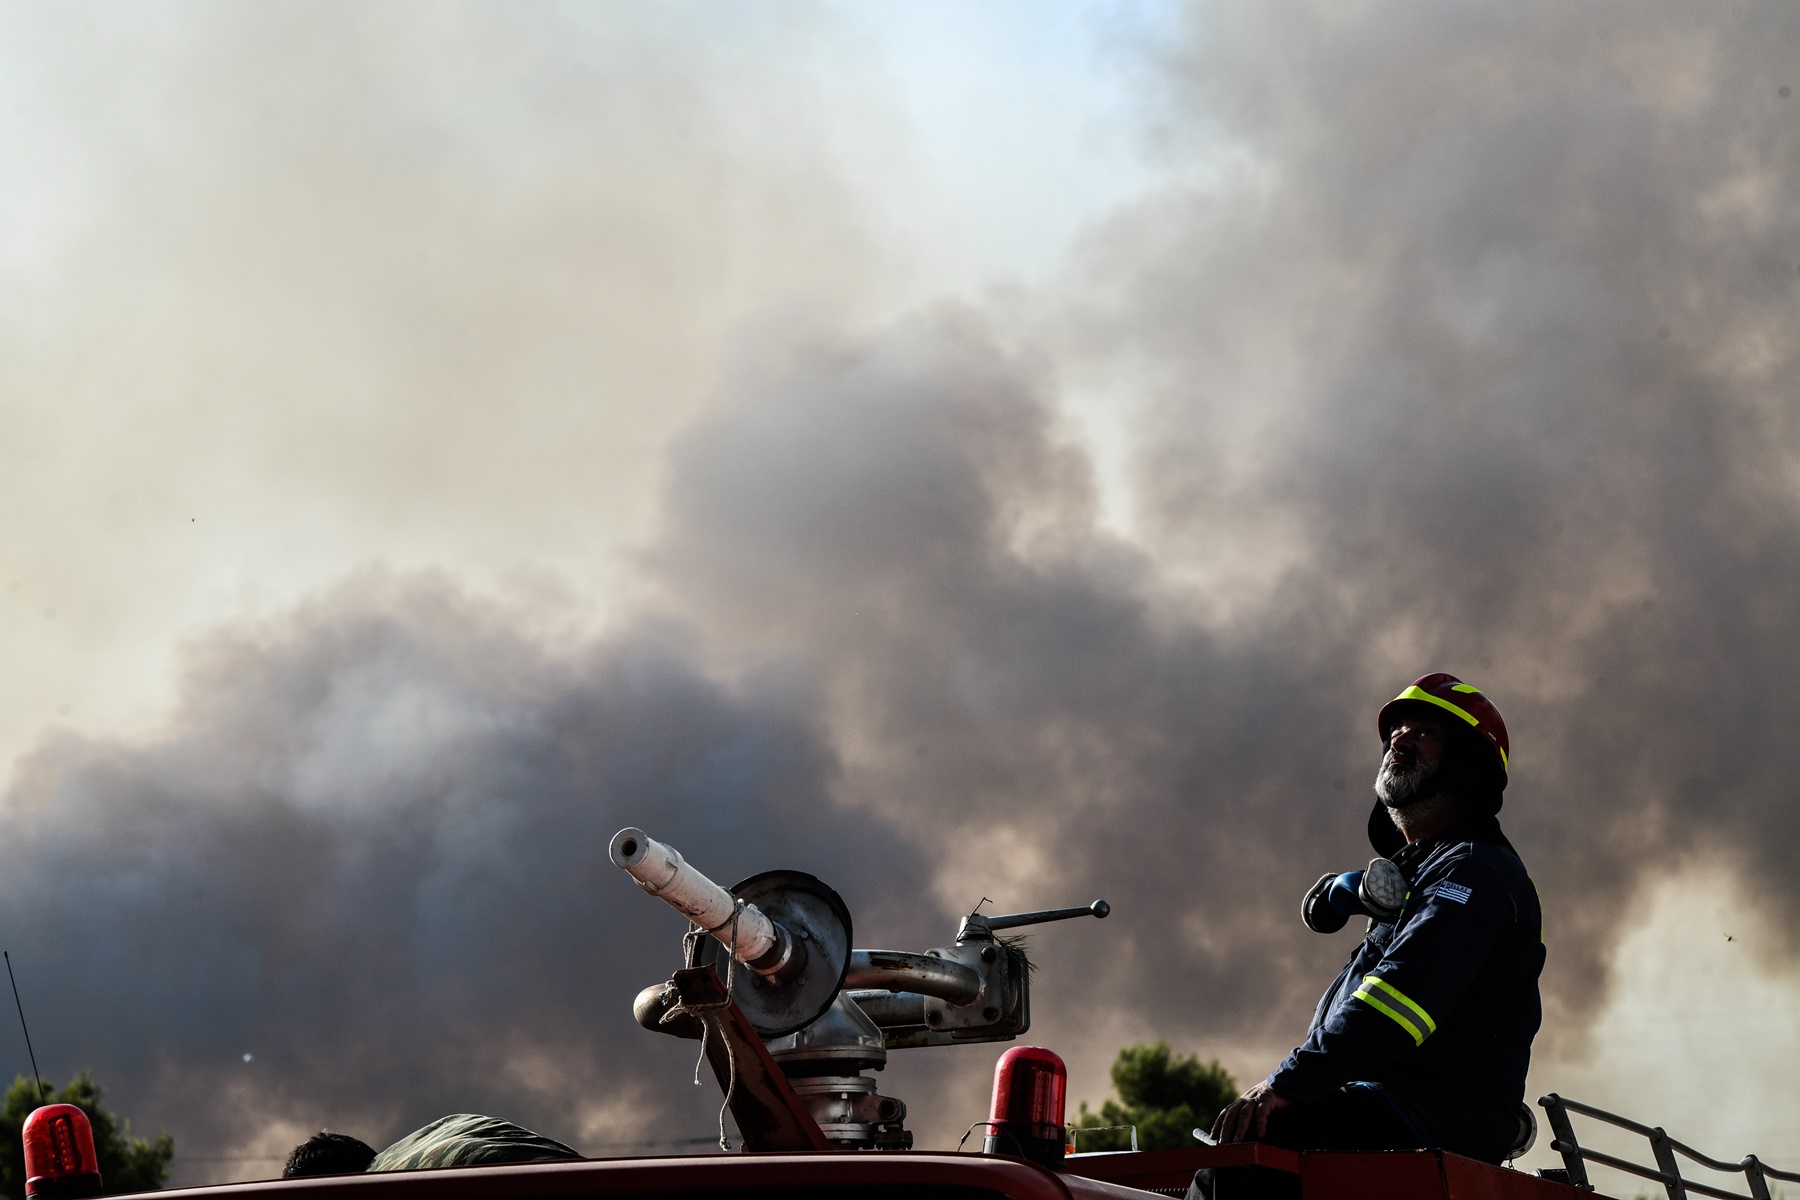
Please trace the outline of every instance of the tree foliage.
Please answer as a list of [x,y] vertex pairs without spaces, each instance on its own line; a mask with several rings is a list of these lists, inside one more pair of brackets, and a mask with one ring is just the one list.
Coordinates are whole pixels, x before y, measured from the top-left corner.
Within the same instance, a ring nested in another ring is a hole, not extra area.
[[[85,1071],[59,1090],[46,1083],[48,1103],[70,1103],[82,1109],[90,1119],[105,1195],[153,1190],[167,1183],[174,1140],[165,1132],[152,1141],[132,1136],[131,1124],[102,1106],[103,1088]],[[23,1076],[17,1076],[0,1102],[0,1192],[12,1200],[23,1200],[26,1178],[23,1156],[22,1129],[26,1117],[40,1105],[37,1084]]]
[[[1121,1050],[1109,1072],[1119,1099],[1107,1099],[1094,1114],[1083,1101],[1072,1127],[1136,1126],[1140,1150],[1194,1147],[1193,1128],[1209,1128],[1218,1113],[1239,1094],[1235,1079],[1215,1060],[1203,1064],[1194,1056],[1175,1056],[1168,1042],[1132,1045]],[[1105,1129],[1079,1137],[1078,1146],[1081,1152],[1130,1149],[1130,1132],[1125,1129]]]

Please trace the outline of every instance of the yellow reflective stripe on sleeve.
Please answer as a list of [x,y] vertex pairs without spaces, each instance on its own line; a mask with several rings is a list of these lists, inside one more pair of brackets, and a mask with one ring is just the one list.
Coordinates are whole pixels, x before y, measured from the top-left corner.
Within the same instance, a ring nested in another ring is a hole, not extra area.
[[1421,1021],[1429,1032],[1435,1032],[1437,1028],[1435,1022],[1423,1008],[1392,985],[1377,976],[1371,975],[1365,977],[1365,986],[1373,985],[1385,992]]
[[[1375,975],[1369,975],[1364,978],[1363,986],[1354,994],[1375,1004],[1372,989],[1378,989],[1410,1019],[1402,1022],[1414,1031],[1416,1040],[1420,1043],[1437,1029],[1435,1022],[1426,1011],[1409,997],[1386,981]],[[1376,1005],[1386,1011],[1384,1006]]]
[[1438,706],[1457,716],[1472,726],[1480,725],[1478,719],[1464,709],[1441,698],[1430,694],[1415,686],[1410,686],[1397,696],[1395,701],[1408,700],[1421,701]]
[[1414,1040],[1416,1046],[1422,1046],[1425,1035],[1412,1021],[1371,993],[1366,986],[1353,993],[1353,998],[1361,1000],[1394,1021],[1407,1031]]

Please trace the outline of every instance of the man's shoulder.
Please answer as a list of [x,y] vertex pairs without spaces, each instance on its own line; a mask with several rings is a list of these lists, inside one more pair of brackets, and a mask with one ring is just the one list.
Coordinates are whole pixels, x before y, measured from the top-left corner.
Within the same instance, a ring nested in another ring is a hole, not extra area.
[[1463,862],[1472,862],[1483,868],[1525,875],[1525,869],[1519,855],[1506,841],[1478,835],[1458,837],[1453,833],[1425,859],[1432,868]]
[[1415,882],[1415,887],[1430,898],[1467,905],[1478,900],[1483,903],[1498,902],[1515,913],[1523,914],[1535,906],[1535,890],[1524,865],[1517,853],[1504,843],[1470,840],[1450,844],[1429,859]]

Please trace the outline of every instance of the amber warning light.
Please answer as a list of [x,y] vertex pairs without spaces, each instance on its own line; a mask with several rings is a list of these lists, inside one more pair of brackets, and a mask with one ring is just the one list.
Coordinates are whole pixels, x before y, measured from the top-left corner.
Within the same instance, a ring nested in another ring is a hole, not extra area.
[[26,1196],[57,1200],[98,1195],[102,1187],[92,1129],[87,1115],[78,1107],[68,1104],[54,1104],[37,1108],[25,1121],[22,1134],[26,1174]]
[[1020,1046],[1007,1050],[997,1062],[988,1130],[983,1152],[1017,1155],[1047,1166],[1060,1166],[1066,1152],[1065,1106],[1067,1073],[1063,1060],[1053,1051],[1039,1047]]

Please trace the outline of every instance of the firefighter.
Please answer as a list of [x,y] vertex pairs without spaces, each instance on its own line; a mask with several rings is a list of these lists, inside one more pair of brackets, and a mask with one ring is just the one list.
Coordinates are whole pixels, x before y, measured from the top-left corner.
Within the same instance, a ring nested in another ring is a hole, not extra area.
[[1538,980],[1545,959],[1539,899],[1525,867],[1496,822],[1508,774],[1509,739],[1499,711],[1480,690],[1444,672],[1422,676],[1381,709],[1377,720],[1383,747],[1368,830],[1372,845],[1397,866],[1406,884],[1397,915],[1371,917],[1366,936],[1318,1004],[1307,1037],[1278,1067],[1217,1116],[1212,1135],[1223,1142],[1259,1141],[1299,1150],[1370,1151],[1439,1148],[1495,1164],[1504,1160],[1521,1138],[1521,1114],[1530,1046],[1541,1019]]

